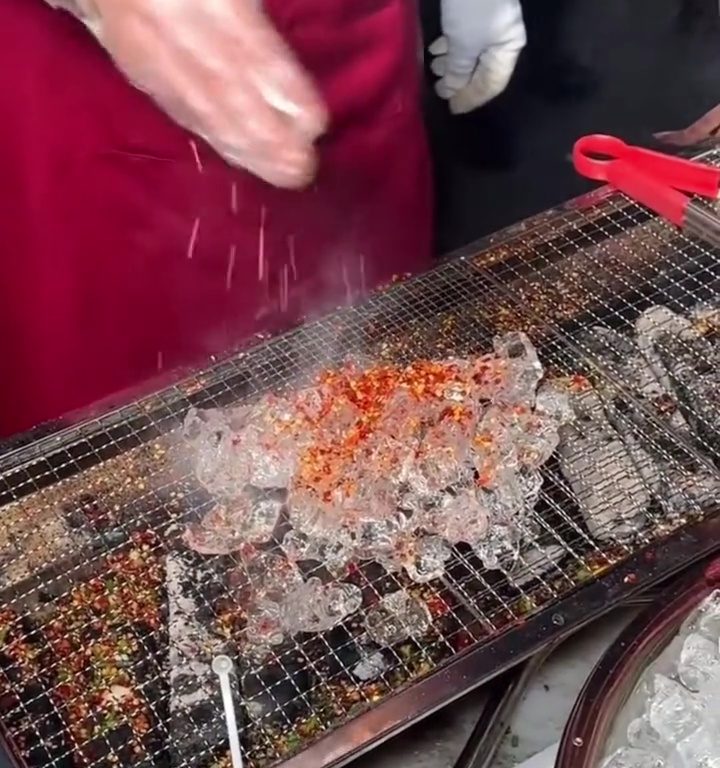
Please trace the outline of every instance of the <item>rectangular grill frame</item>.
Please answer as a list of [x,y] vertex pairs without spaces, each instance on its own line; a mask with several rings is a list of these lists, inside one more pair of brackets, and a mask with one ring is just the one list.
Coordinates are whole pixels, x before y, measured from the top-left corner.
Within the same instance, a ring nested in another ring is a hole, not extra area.
[[[342,350],[363,342],[361,328],[389,312],[399,317],[413,307],[435,305],[439,315],[452,308],[449,285],[484,298],[497,297],[499,308],[519,308],[515,291],[576,257],[593,261],[587,254],[613,247],[619,233],[634,233],[638,227],[653,227],[656,239],[650,246],[664,266],[662,274],[653,277],[652,261],[643,261],[624,276],[627,295],[672,289],[673,278],[685,270],[682,260],[687,257],[695,263],[689,278],[719,266],[717,255],[657,222],[633,203],[604,188],[463,248],[431,272],[372,296],[366,304],[346,310],[262,344],[164,390],[108,414],[79,424],[52,425],[48,435],[20,436],[0,458],[0,506],[84,470],[158,436],[177,424],[179,415],[189,406],[217,405],[237,401],[240,389],[250,387],[248,394],[289,385],[296,379],[284,375],[285,364],[303,367],[295,352],[297,339],[316,333],[313,349],[340,333]],[[716,550],[720,527],[716,509],[708,509],[703,520],[637,547],[591,582],[575,587],[528,616],[447,660],[428,675],[394,692],[370,709],[346,721],[284,762],[286,768],[326,768],[343,765],[367,750],[499,674],[551,643],[563,638],[639,592],[657,584]],[[584,355],[572,339],[576,329],[592,321],[593,306],[550,321],[531,306],[524,306],[524,320],[536,322],[540,349]],[[24,764],[13,751],[3,722],[4,750],[15,766]],[[608,297],[609,312],[616,305],[635,303],[624,295]],[[487,341],[502,328],[498,324],[478,331]],[[263,372],[262,389],[253,385],[258,370]],[[709,152],[701,157],[717,162],[720,156]],[[642,283],[646,276],[654,286]]]

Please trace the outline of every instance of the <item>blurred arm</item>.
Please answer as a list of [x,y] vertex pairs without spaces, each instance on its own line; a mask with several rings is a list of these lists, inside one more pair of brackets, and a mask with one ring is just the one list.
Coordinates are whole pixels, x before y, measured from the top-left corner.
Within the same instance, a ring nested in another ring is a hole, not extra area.
[[51,6],[69,11],[88,27],[132,83],[152,97],[176,122],[206,140],[227,162],[246,169],[275,186],[300,187],[311,181],[316,169],[315,140],[326,130],[326,111],[316,88],[255,0],[73,0],[48,0]]

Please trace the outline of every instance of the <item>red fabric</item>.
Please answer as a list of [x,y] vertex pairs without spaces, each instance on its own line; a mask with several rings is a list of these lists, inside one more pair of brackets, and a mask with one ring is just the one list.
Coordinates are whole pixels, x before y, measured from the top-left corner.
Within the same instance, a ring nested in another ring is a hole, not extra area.
[[277,190],[223,164],[216,155],[173,124],[144,96],[127,85],[100,48],[74,19],[38,0],[0,0],[0,73],[4,103],[0,124],[1,241],[0,276],[3,374],[0,380],[0,433],[7,434],[59,416],[131,387],[163,370],[204,365],[211,354],[222,354],[257,332],[271,332],[358,295],[395,274],[423,269],[429,262],[431,209],[428,162],[419,109],[417,44],[414,0],[267,0],[266,8],[325,94],[332,117],[332,130],[322,143],[320,174],[314,188],[300,193]]

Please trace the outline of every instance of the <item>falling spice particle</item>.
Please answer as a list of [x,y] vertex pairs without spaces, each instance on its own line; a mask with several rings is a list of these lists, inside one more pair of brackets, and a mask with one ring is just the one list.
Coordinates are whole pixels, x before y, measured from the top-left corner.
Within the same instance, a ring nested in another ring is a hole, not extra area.
[[189,141],[194,160],[199,173],[202,174],[204,171],[203,165],[200,156],[197,144],[194,140],[190,139]]
[[360,278],[360,288],[362,295],[365,295],[367,291],[366,268],[365,262],[365,258],[364,254],[360,254],[359,260]]
[[285,263],[282,268],[280,287],[280,308],[281,312],[287,312],[289,301],[289,266]]
[[258,243],[258,281],[261,282],[265,279],[265,257],[265,234],[266,212],[266,207],[262,205],[260,215],[260,225]]
[[228,258],[228,263],[226,273],[226,278],[225,285],[227,292],[231,290],[235,265],[236,255],[236,245],[234,244],[230,246]]
[[191,260],[193,257],[198,237],[200,222],[199,217],[196,217],[194,221],[188,245],[187,252],[187,259]]
[[298,275],[296,261],[296,239],[294,234],[289,235],[287,240],[288,244],[289,259],[289,263],[292,274],[293,279],[295,282],[298,278]]
[[343,282],[345,290],[345,294],[346,302],[348,305],[352,303],[353,295],[352,288],[348,272],[346,260],[343,260],[341,270]]

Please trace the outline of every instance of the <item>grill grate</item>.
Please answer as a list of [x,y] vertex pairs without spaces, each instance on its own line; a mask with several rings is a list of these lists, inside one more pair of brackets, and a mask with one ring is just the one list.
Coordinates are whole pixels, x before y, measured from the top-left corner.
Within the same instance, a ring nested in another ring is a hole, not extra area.
[[[626,566],[640,551],[711,515],[720,485],[719,405],[709,386],[720,350],[711,316],[696,321],[697,335],[672,327],[660,337],[674,361],[665,384],[675,397],[665,411],[634,377],[636,372],[598,346],[597,326],[633,340],[637,318],[656,304],[687,317],[699,303],[718,299],[720,261],[716,254],[676,233],[621,196],[601,196],[539,217],[490,247],[446,263],[430,273],[371,297],[365,305],[341,312],[255,348],[196,377],[117,412],[16,451],[1,460],[0,490],[3,524],[0,534],[0,713],[14,753],[30,766],[115,765],[202,767],[229,765],[219,689],[209,665],[213,653],[234,653],[243,608],[233,603],[232,571],[240,564],[232,557],[203,558],[182,548],[179,535],[188,516],[207,508],[209,502],[189,473],[177,472],[183,458],[177,430],[189,406],[223,406],[263,392],[294,387],[314,371],[340,362],[348,350],[401,363],[420,356],[439,358],[485,351],[496,333],[524,329],[534,341],[550,376],[586,376],[595,386],[623,450],[640,445],[632,458],[640,480],[630,489],[608,450],[593,462],[589,497],[569,468],[578,457],[562,452],[545,467],[541,500],[525,524],[525,545],[511,572],[487,571],[469,548],[457,547],[444,577],[422,587],[365,562],[346,578],[362,589],[364,608],[331,631],[289,639],[261,663],[239,658],[236,685],[246,760],[258,768],[293,757],[296,765],[335,765],[405,723],[487,678],[519,656],[606,608],[583,596],[622,573],[614,598],[648,580]],[[425,603],[433,622],[425,632],[385,649],[372,648],[363,632],[363,612],[399,588]],[[473,677],[451,678],[452,665],[477,653]],[[644,456],[669,479],[663,487],[637,456]],[[581,509],[599,496],[605,506],[594,517]],[[418,690],[434,685],[428,704],[417,704]],[[701,555],[700,544],[681,550],[685,561]],[[574,613],[559,610],[569,598],[576,599]],[[594,445],[586,433],[576,445]],[[631,503],[643,510],[620,514]],[[646,565],[654,580],[663,573]]]

